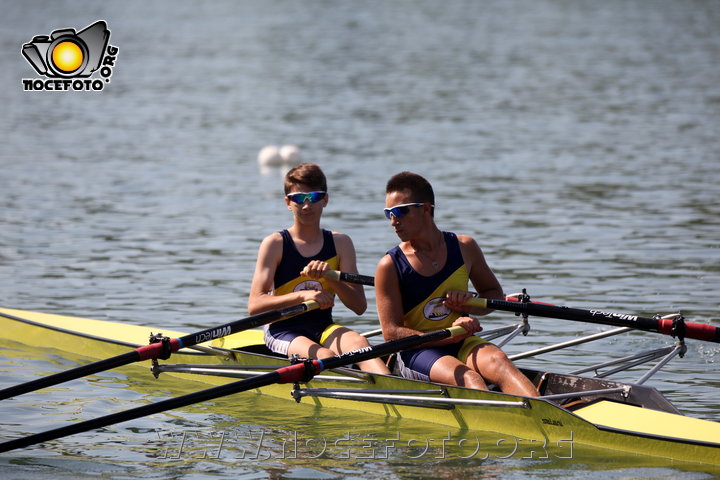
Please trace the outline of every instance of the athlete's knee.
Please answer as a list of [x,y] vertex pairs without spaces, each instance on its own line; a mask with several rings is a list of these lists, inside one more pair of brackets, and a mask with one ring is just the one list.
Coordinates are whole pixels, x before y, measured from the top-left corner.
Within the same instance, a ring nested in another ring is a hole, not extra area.
[[321,359],[331,357],[336,355],[340,352],[336,352],[331,349],[325,347],[319,346],[319,347],[315,353],[311,358],[316,358]]
[[479,373],[472,370],[468,370],[463,376],[463,379],[461,385],[462,386],[475,389],[483,390],[487,390],[488,388],[487,384],[483,378]]
[[369,346],[369,342],[367,338],[352,330],[348,330],[343,334],[342,339],[343,342],[346,343],[356,349],[359,348],[363,348]]
[[504,366],[512,363],[511,362],[507,355],[500,348],[496,347],[491,351],[489,356],[489,360],[493,365],[500,366]]
[[500,376],[509,369],[514,368],[512,362],[504,352],[499,348],[495,346],[491,346],[490,348],[486,349],[479,355],[473,359],[473,365],[475,370],[482,373],[487,377],[494,378]]

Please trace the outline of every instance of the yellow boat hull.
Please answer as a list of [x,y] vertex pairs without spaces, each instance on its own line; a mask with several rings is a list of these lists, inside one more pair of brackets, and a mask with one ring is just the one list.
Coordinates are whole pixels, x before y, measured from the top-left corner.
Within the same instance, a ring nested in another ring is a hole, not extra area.
[[[340,392],[336,397],[306,396],[299,401],[318,406],[348,409],[386,416],[418,420],[470,431],[491,432],[518,440],[540,457],[544,454],[561,458],[572,453],[573,446],[580,445],[671,460],[720,466],[720,424],[664,411],[653,410],[610,400],[601,400],[571,411],[547,400],[520,397],[496,392],[487,392],[407,380],[392,376],[368,375],[357,378],[343,375],[354,371],[341,369],[310,381],[305,387],[325,391]],[[149,334],[160,332],[169,337],[183,337],[183,332],[67,316],[0,308],[0,329],[6,338],[34,347],[53,348],[97,359],[109,358],[148,343]],[[243,347],[262,345],[262,331],[252,330],[226,337],[214,346],[233,347],[234,354],[224,357],[183,349],[160,363],[175,364],[254,365],[287,365],[286,360],[270,356],[236,351]],[[291,400],[293,385],[272,385],[262,388],[260,393]],[[217,385],[235,380],[212,375],[193,375],[191,379]],[[386,401],[356,397],[367,393],[392,391],[404,392],[399,398],[382,392]],[[425,398],[450,398],[455,404],[436,404]],[[159,379],[164,389],[172,389],[172,382],[163,382],[164,374]],[[151,361],[135,364],[150,369]]]

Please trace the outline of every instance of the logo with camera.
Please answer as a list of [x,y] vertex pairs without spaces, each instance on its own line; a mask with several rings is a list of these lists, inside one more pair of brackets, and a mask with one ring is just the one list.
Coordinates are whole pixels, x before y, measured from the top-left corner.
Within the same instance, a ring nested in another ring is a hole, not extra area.
[[309,290],[322,291],[322,285],[319,281],[315,280],[305,280],[296,285],[293,290],[295,292]]
[[102,91],[110,82],[119,49],[109,44],[110,32],[105,21],[100,20],[79,31],[72,28],[56,29],[49,35],[38,35],[22,46],[21,53],[38,74],[46,78],[22,78],[23,91]]
[[449,316],[452,312],[444,303],[445,297],[438,297],[430,300],[424,305],[423,311],[425,318],[432,321],[439,321],[443,320]]

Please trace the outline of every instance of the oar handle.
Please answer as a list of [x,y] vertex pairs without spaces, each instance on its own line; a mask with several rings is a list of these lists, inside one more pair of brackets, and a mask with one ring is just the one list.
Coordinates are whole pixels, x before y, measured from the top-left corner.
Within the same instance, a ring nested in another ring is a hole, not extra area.
[[477,297],[473,297],[466,301],[464,305],[477,308],[488,308],[487,304],[488,300],[484,298]]
[[449,337],[453,337],[460,336],[466,333],[467,331],[461,326],[453,326],[446,329],[449,333]]

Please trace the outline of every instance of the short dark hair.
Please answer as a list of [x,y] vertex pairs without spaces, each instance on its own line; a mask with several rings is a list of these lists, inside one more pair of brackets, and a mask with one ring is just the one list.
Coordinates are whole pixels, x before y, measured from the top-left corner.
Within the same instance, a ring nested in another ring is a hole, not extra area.
[[318,165],[311,163],[303,163],[294,167],[285,175],[284,186],[284,190],[285,194],[291,193],[294,186],[301,184],[309,186],[311,189],[319,191],[327,191],[327,180],[322,170]]
[[386,194],[398,191],[409,191],[411,198],[409,199],[413,202],[423,203],[428,202],[434,205],[435,203],[434,191],[430,183],[423,177],[418,174],[411,172],[405,171],[397,174],[390,178],[386,186]]

